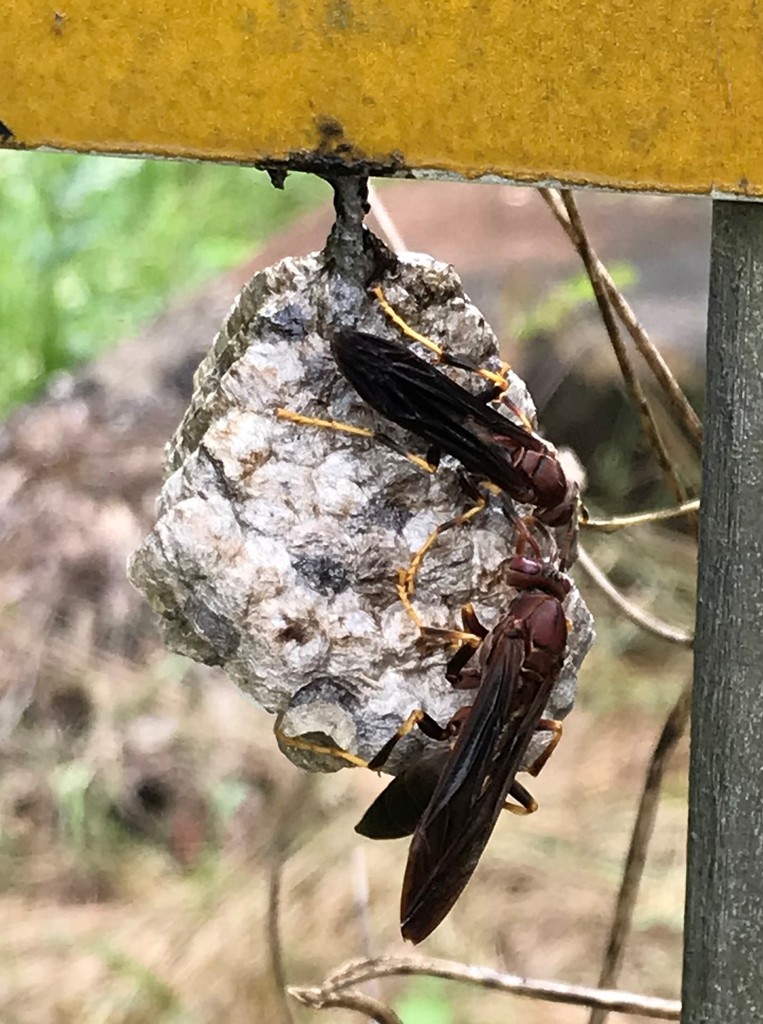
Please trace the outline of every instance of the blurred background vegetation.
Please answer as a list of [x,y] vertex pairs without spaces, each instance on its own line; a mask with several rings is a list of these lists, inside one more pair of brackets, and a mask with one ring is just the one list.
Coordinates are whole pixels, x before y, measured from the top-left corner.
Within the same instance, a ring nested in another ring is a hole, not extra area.
[[307,175],[290,175],[283,191],[274,189],[266,175],[248,168],[195,163],[53,154],[2,152],[0,156],[0,345],[4,357],[0,379],[0,418],[16,403],[31,398],[54,373],[81,363],[128,334],[167,304],[168,298],[247,258],[271,233],[326,195],[326,185]]
[[[311,985],[343,960],[367,952],[403,952],[395,915],[407,844],[357,842],[352,827],[382,784],[373,773],[353,771],[307,780],[276,752],[270,717],[242,697],[221,674],[165,652],[144,602],[125,582],[124,561],[150,527],[161,478],[161,449],[188,401],[191,373],[244,279],[268,261],[320,247],[332,217],[325,183],[292,174],[281,193],[254,170],[213,165],[0,152],[0,432],[0,968],[1,1024],[233,1024],[286,1019],[274,983],[267,928],[281,866],[281,920],[288,981]],[[577,708],[550,767],[533,786],[542,813],[499,825],[471,886],[425,952],[573,982],[594,983],[644,768],[663,717],[689,674],[690,653],[654,640],[616,612],[577,575],[597,620],[598,641],[584,666]],[[662,484],[621,387],[580,266],[531,189],[406,182],[386,185],[383,194],[407,244],[453,262],[542,405],[544,430],[578,450],[589,473],[588,499],[600,511],[631,511],[666,501]],[[683,200],[594,196],[582,200],[619,284],[663,312],[680,306],[705,308],[694,277],[679,286],[670,276],[701,252],[702,212]],[[674,996],[680,972],[686,747],[684,743],[668,780],[623,978],[623,987]],[[633,602],[685,626],[693,610],[694,542],[679,529],[663,528],[587,540],[598,561]],[[409,978],[385,984],[382,994],[410,1024],[458,1024],[465,1020],[576,1024],[584,1012]],[[60,371],[74,370],[73,384],[45,398],[40,391]],[[685,379],[695,394],[701,385],[701,368],[689,357]],[[299,1024],[321,1017],[294,1007]],[[676,447],[691,477],[691,455]],[[39,406],[14,409],[36,395]]]

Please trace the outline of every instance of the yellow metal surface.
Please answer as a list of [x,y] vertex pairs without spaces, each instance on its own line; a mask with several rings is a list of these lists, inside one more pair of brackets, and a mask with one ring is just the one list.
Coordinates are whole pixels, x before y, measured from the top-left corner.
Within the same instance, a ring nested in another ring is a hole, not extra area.
[[431,169],[472,178],[491,174],[519,181],[555,180],[569,183],[698,193],[721,192],[763,196],[763,2],[752,0],[305,0],[11,0],[3,11],[0,56],[0,118],[6,145],[264,162],[292,159],[308,167],[334,160],[367,162],[377,172]]

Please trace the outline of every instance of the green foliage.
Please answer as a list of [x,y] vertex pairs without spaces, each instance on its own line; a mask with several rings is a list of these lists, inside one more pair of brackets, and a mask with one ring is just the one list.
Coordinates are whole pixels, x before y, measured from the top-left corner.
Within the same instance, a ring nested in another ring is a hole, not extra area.
[[[525,340],[544,332],[552,333],[558,330],[568,318],[585,306],[594,302],[594,293],[587,274],[583,271],[569,277],[550,289],[532,311],[520,313],[512,327],[512,334],[519,340]],[[638,275],[636,270],[631,264],[624,262],[615,262],[608,266],[610,274],[618,288],[625,289],[636,283]]]
[[57,800],[61,824],[65,835],[76,849],[82,850],[87,846],[89,821],[87,795],[94,777],[93,769],[80,761],[72,761],[56,767],[51,776],[51,785]]
[[250,792],[250,788],[243,779],[233,778],[228,778],[222,780],[216,785],[211,794],[212,805],[216,819],[220,826],[226,826],[234,818],[245,802]]
[[156,1024],[178,1024],[198,1020],[195,1016],[184,1012],[178,995],[173,988],[153,971],[126,953],[107,942],[94,944],[92,952],[103,960],[110,970],[122,983],[121,987],[115,986],[101,1003],[102,1014],[98,1018],[105,1020],[118,1014],[120,1020],[140,1022],[150,1020]]
[[0,152],[0,351],[3,356],[0,373],[0,414],[34,394],[55,372],[75,365],[127,334],[164,306],[170,293],[196,285],[215,272],[243,261],[274,230],[300,210],[314,203],[326,187],[302,175],[290,175],[284,191],[275,190],[264,173],[235,166],[53,154]]
[[409,985],[404,995],[396,1002],[395,1010],[407,1024],[452,1024],[454,1017],[450,1004],[443,994],[443,983],[435,979],[420,978]]
[[63,847],[72,854],[80,879],[87,879],[95,885],[99,880],[105,883],[118,854],[129,838],[113,816],[111,802],[104,786],[104,779],[93,766],[82,760],[75,759],[56,765],[49,774],[48,780],[56,805],[59,835]]

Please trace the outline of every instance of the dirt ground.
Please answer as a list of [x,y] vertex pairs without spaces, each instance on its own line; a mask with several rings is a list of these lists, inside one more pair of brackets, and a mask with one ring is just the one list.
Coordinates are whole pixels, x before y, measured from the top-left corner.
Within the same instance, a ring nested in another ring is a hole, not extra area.
[[[383,781],[357,768],[307,781],[276,752],[269,719],[223,680],[207,678],[196,693],[161,656],[149,669],[137,673],[122,665],[93,665],[84,678],[99,723],[76,759],[89,768],[87,792],[57,776],[50,791],[49,751],[29,752],[22,729],[10,779],[6,770],[3,870],[0,1007],[3,1021],[192,1021],[274,1019],[277,1009],[268,942],[268,885],[276,853],[288,835],[288,855],[283,867],[281,928],[287,979],[293,984],[314,984],[332,968],[355,955],[404,952],[395,915],[407,841],[373,844],[351,830]],[[654,743],[659,719],[689,667],[684,656],[671,665],[619,665],[602,652],[592,655],[581,682],[583,694],[556,755],[532,788],[542,808],[530,819],[504,815],[469,888],[445,923],[422,947],[422,952],[542,978],[594,984],[646,760]],[[668,778],[620,987],[673,997],[679,991],[687,749],[681,746]],[[441,983],[406,980],[386,983],[380,989],[408,1021],[469,1020],[581,1021],[584,1012]],[[150,829],[137,822],[116,824],[111,800],[120,795],[126,752],[107,749],[127,730],[158,778],[178,761],[184,761],[192,782],[177,787],[173,821]],[[16,803],[7,806],[14,774]],[[308,1019],[310,1011],[296,1009],[295,1019]],[[30,791],[37,794],[35,813],[30,810]],[[418,999],[424,1009],[405,1012]]]

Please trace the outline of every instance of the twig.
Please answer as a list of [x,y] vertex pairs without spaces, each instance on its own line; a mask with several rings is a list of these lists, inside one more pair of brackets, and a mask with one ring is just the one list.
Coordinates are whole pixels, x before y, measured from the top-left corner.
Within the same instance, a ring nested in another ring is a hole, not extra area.
[[267,930],[272,975],[281,1017],[285,1024],[294,1024],[286,993],[286,978],[280,929],[280,905],[282,872],[284,861],[284,851],[277,845],[274,851],[270,869],[268,897]]
[[371,211],[393,251],[398,255],[409,250],[408,249],[395,223],[375,187],[369,181],[368,190],[368,199]]
[[[665,393],[689,439],[698,453],[701,449],[702,435],[702,424],[664,359],[595,252],[591,249],[593,269],[597,278],[603,286],[609,299],[637,348]],[[575,229],[557,192],[540,187],[539,192],[574,245],[578,248],[578,240]]]
[[[368,873],[364,847],[357,843],[352,851],[354,902],[361,935],[361,946],[364,956],[370,959],[373,954],[372,934],[371,929]],[[381,994],[379,981],[374,979],[368,987],[370,996],[379,1000]]]
[[306,994],[310,1000],[331,998],[342,990],[371,978],[398,976],[423,975],[474,984],[484,988],[502,991],[553,1002],[582,1006],[597,1007],[611,1011],[671,1020],[680,1020],[680,1001],[611,990],[605,990],[550,981],[531,979],[504,973],[480,966],[471,966],[456,962],[429,958],[383,957],[377,959],[351,961],[328,976],[318,989],[290,989],[291,994],[300,999]]
[[[599,979],[599,987],[608,988],[615,984],[621,968],[626,941],[631,930],[633,915],[656,817],[664,775],[670,759],[685,731],[689,720],[691,703],[691,681],[684,686],[666,720],[648,766],[640,802],[632,833],[606,950]],[[590,1015],[588,1024],[604,1024],[608,1010],[595,1008]]]
[[297,819],[297,815],[293,813],[296,808],[304,805],[314,781],[307,773],[300,780],[281,809],[271,844],[271,864],[269,882],[267,924],[267,935],[272,974],[283,1024],[294,1024],[290,1006],[287,997],[287,983],[283,952],[280,921],[282,872],[293,837],[294,823]]
[[657,636],[670,642],[683,646],[692,647],[694,640],[694,635],[672,626],[647,612],[636,607],[616,588],[583,547],[578,545],[578,564],[582,567],[589,577],[620,611],[624,613],[634,623]]
[[595,519],[589,518],[581,521],[581,527],[607,533],[611,533],[623,528],[649,523],[668,520],[699,511],[700,507],[700,499],[696,498],[685,502],[680,505],[670,508],[605,519]]
[[380,1024],[403,1024],[402,1020],[392,1009],[376,999],[358,991],[354,990],[343,992],[328,992],[321,988],[302,988],[290,987],[287,991],[290,996],[302,1003],[315,1009],[340,1008],[352,1010],[363,1014]]
[[573,196],[568,190],[561,190],[561,199],[574,232],[573,242],[581,258],[592,286],[597,304],[619,366],[627,392],[640,417],[643,431],[656,457],[666,481],[680,504],[686,500],[686,495],[665,446],[643,389],[634,368],[616,322],[608,294],[596,272],[595,257]]
[[369,890],[367,868],[364,849],[360,844],[356,844],[353,850],[352,865],[354,900],[355,908],[361,934],[362,945],[364,956],[370,958],[372,954],[371,949],[371,933],[369,907]]

